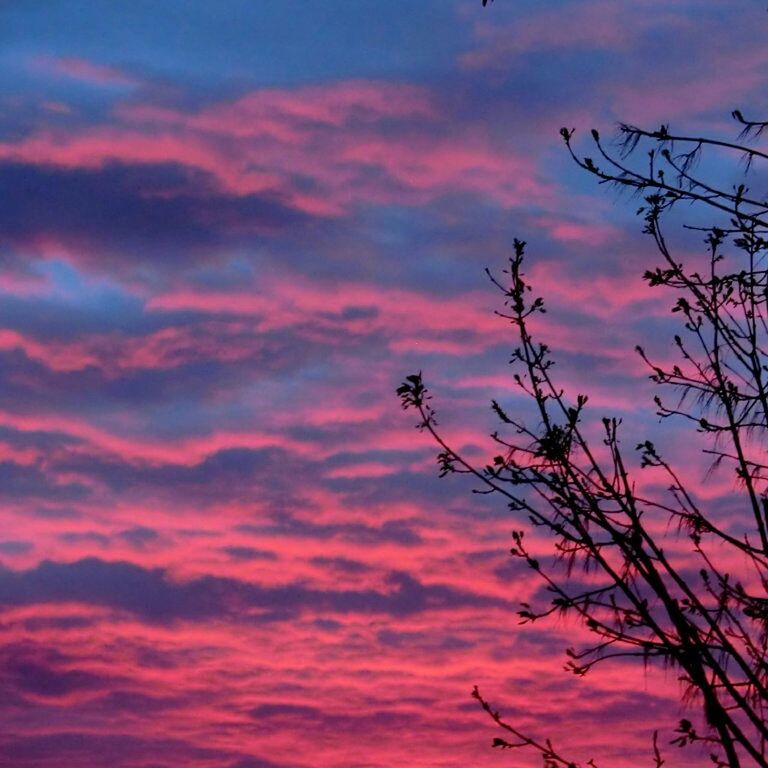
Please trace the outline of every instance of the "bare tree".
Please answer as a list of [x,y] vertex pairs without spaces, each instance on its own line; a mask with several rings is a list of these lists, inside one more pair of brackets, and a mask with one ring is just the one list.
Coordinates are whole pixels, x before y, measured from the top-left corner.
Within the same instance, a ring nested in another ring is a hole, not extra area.
[[[661,262],[644,273],[648,285],[673,292],[673,309],[683,323],[673,341],[679,361],[669,367],[654,363],[641,346],[637,348],[655,384],[675,394],[671,402],[663,393],[654,399],[660,418],[678,418],[700,434],[713,464],[734,477],[734,502],[726,509],[700,501],[664,453],[648,440],[640,440],[635,470],[619,440],[620,422],[615,418],[591,418],[586,395],[569,396],[557,383],[549,348],[535,339],[531,328],[545,304],[533,294],[523,272],[525,244],[517,239],[503,280],[488,274],[505,299],[504,316],[517,331],[513,381],[531,405],[527,416],[507,412],[497,401],[491,404],[501,425],[492,436],[496,455],[486,467],[475,466],[452,448],[439,430],[421,373],[408,376],[398,391],[404,408],[418,411],[418,425],[438,443],[440,474],[469,473],[485,492],[498,495],[525,521],[551,537],[553,558],[533,557],[523,529],[513,533],[511,553],[539,575],[553,596],[549,605],[520,607],[520,620],[531,623],[555,613],[573,616],[588,629],[595,641],[585,647],[567,649],[570,669],[579,676],[611,658],[629,657],[678,669],[682,700],[691,704],[691,719],[681,719],[671,742],[677,746],[704,745],[717,766],[757,765],[767,768],[765,707],[768,690],[768,460],[764,457],[768,425],[768,202],[742,183],[725,190],[705,168],[711,153],[742,163],[745,174],[768,158],[754,143],[768,125],[733,113],[742,130],[738,141],[674,134],[667,125],[651,131],[621,124],[618,142],[606,144],[593,130],[594,158],[579,156],[573,146],[573,130],[560,131],[575,162],[599,181],[638,194],[645,231],[653,240]],[[665,231],[670,213],[684,203],[689,217],[708,210],[715,225],[689,227],[703,236],[707,250],[700,266],[682,263],[672,252]],[[505,733],[492,742],[499,749],[526,747],[540,751],[546,766],[575,765],[547,740],[534,738],[504,720],[475,688],[474,697]],[[669,491],[660,497],[643,490],[642,472],[662,473]],[[664,522],[685,547],[665,548]],[[658,767],[663,761],[655,734],[652,759]]]

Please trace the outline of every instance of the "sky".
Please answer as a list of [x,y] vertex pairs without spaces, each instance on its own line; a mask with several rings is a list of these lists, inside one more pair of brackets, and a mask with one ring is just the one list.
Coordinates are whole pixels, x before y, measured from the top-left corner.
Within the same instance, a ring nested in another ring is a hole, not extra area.
[[[465,477],[438,479],[434,445],[400,409],[395,390],[405,375],[423,370],[444,432],[453,445],[480,461],[493,453],[491,399],[518,406],[508,363],[515,340],[484,269],[501,272],[515,236],[528,241],[528,275],[551,309],[538,328],[555,354],[564,386],[590,395],[590,414],[622,416],[630,444],[660,433],[646,371],[632,349],[639,343],[668,356],[669,298],[648,289],[640,275],[657,260],[635,214],[637,203],[596,184],[569,160],[558,131],[575,127],[576,145],[588,153],[590,127],[610,135],[618,121],[736,136],[731,109],[765,117],[765,3],[724,0],[497,0],[483,9],[480,0],[133,0],[0,2],[0,723],[0,763],[7,766],[265,768],[487,768],[519,759],[489,748],[496,730],[469,695],[474,684],[518,725],[605,765],[649,762],[652,729],[673,727],[681,713],[674,674],[616,663],[579,680],[563,671],[565,649],[582,630],[561,621],[518,626],[518,603],[541,595],[541,584],[507,554],[517,521],[500,500],[474,494]],[[726,478],[707,484],[711,496],[730,492]]]

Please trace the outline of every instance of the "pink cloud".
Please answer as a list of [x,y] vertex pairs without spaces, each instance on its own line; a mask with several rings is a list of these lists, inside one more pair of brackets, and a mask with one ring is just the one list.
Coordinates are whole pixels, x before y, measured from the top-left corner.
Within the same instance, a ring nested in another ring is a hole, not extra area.
[[[83,419],[62,416],[52,413],[38,416],[18,414],[0,410],[0,425],[26,433],[45,432],[60,432],[85,443],[85,447],[75,450],[85,450],[99,456],[115,456],[128,463],[151,464],[175,464],[179,466],[190,466],[198,463],[216,452],[232,448],[244,448],[257,449],[269,447],[281,447],[295,454],[317,455],[317,447],[311,443],[289,438],[283,435],[262,430],[245,429],[241,431],[231,431],[223,430],[184,439],[175,438],[165,440],[138,435],[120,434],[117,429],[96,426]],[[30,449],[25,454],[31,461],[33,456],[39,460],[42,455]]]
[[164,124],[179,129],[193,129],[230,138],[272,138],[288,143],[303,143],[319,130],[327,128],[340,128],[351,122],[374,125],[383,120],[421,120],[432,122],[441,118],[441,110],[425,89],[415,85],[352,80],[326,85],[304,86],[289,90],[267,88],[251,92],[232,101],[204,108],[196,113],[188,113],[168,108],[142,105],[121,106],[117,113],[128,122],[151,125]]
[[132,86],[138,83],[135,77],[115,67],[95,63],[86,59],[75,57],[56,57],[38,56],[33,62],[33,68],[57,77],[68,78],[99,86]]
[[[546,7],[516,16],[513,22],[474,20],[474,39],[469,50],[459,57],[460,67],[502,76],[527,64],[527,57],[545,54],[551,57],[554,66],[563,53],[584,59],[592,52],[611,52],[620,64],[615,70],[609,66],[596,66],[583,83],[574,78],[566,116],[560,115],[559,122],[582,127],[607,127],[607,122],[617,119],[651,128],[660,123],[680,122],[715,110],[726,119],[736,105],[759,103],[767,55],[761,38],[754,34],[749,15],[731,18],[727,29],[723,29],[716,13],[693,18],[690,2],[662,2],[658,0],[630,5],[601,0],[582,0],[556,7]],[[671,49],[695,51],[696,55],[681,60],[658,45],[660,39],[676,40]],[[733,49],[739,47],[739,66],[733,66]],[[726,8],[727,3],[717,2],[707,11]],[[702,120],[697,120],[698,131],[703,130]]]
[[[455,331],[468,331],[473,337],[466,343],[484,346],[496,343],[504,337],[505,329],[488,309],[488,295],[479,293],[465,294],[462,300],[456,300],[450,313],[444,313],[445,304],[443,300],[421,292],[397,288],[386,288],[364,283],[335,283],[325,291],[318,291],[318,282],[297,276],[274,278],[269,285],[262,284],[259,292],[243,291],[214,292],[181,288],[151,297],[146,304],[150,311],[168,311],[191,310],[208,313],[253,316],[260,331],[290,328],[300,329],[301,334],[324,339],[343,327],[346,334],[372,334],[380,330],[392,338],[391,343],[398,349],[402,344],[418,347],[420,338],[429,346],[431,337],[438,345],[442,336],[450,347],[449,335]],[[347,319],[345,312],[358,308],[366,310],[359,319]]]
[[[287,91],[255,91],[239,99],[204,108],[197,112],[142,106],[118,108],[115,125],[77,129],[44,130],[20,140],[0,143],[0,158],[70,168],[100,168],[110,162],[141,163],[177,162],[209,173],[225,191],[235,195],[270,194],[303,211],[317,215],[338,216],[358,204],[372,203],[421,205],[445,194],[476,193],[507,207],[546,200],[552,192],[539,178],[535,162],[529,157],[496,146],[487,133],[476,128],[448,129],[446,115],[427,90],[415,86],[359,81]],[[295,178],[309,179],[311,184],[295,184]]]
[[[629,314],[633,305],[642,305],[644,316],[668,317],[672,294],[657,287],[651,288],[642,277],[640,270],[622,270],[617,274],[602,272],[592,273],[593,265],[580,272],[573,269],[571,264],[554,262],[533,262],[528,270],[530,281],[537,296],[542,296],[550,310],[566,307],[575,307],[586,316],[623,322],[627,326],[632,325],[633,318]],[[574,344],[568,344],[572,348],[579,348]]]
[[92,368],[100,369],[106,378],[111,380],[119,378],[132,370],[159,370],[178,367],[200,360],[234,363],[254,357],[264,351],[264,341],[253,333],[253,323],[209,321],[195,326],[169,327],[138,338],[116,334],[93,334],[79,340],[70,342],[57,342],[39,341],[14,330],[0,330],[0,351],[20,350],[30,359],[43,364],[52,371],[71,372]]
[[[475,44],[472,50],[462,55],[459,62],[469,68],[509,68],[517,58],[531,52],[544,50],[603,49],[624,51],[648,31],[658,26],[687,28],[691,25],[688,19],[674,12],[674,5],[656,0],[636,9],[636,14],[625,6],[603,0],[588,0],[553,9],[544,8],[508,24],[479,21],[474,24]],[[631,12],[631,22],[627,17]]]
[[605,90],[613,105],[614,113],[621,115],[623,121],[650,126],[663,122],[687,120],[692,115],[716,110],[723,116],[717,129],[734,138],[738,131],[730,116],[731,108],[750,101],[754,93],[759,93],[764,81],[764,74],[768,58],[768,52],[763,45],[745,46],[740,54],[738,70],[728,66],[733,60],[731,47],[713,46],[696,70],[685,77],[660,78],[652,83],[608,83]]
[[[546,216],[531,216],[530,223],[536,231],[543,230],[554,240],[566,244],[584,245],[598,247],[617,242],[621,237],[621,231],[619,227],[600,221],[585,221],[571,220],[563,216],[546,215]],[[590,201],[591,206],[595,204]]]

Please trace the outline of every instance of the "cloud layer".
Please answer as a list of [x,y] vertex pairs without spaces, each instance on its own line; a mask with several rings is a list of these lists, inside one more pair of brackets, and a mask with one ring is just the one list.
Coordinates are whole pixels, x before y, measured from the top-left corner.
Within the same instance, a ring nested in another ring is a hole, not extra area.
[[[522,410],[507,364],[515,340],[484,267],[501,274],[513,236],[530,241],[529,277],[551,309],[536,328],[558,359],[558,375],[570,392],[588,392],[594,418],[617,413],[641,440],[656,428],[645,368],[631,351],[641,341],[667,357],[671,298],[648,289],[639,278],[654,258],[634,216],[635,201],[614,201],[569,164],[556,131],[563,124],[586,130],[622,119],[653,125],[664,119],[718,131],[735,100],[758,110],[765,51],[757,19],[717,1],[704,11],[690,2],[623,4],[575,0],[548,4],[499,0],[483,11],[479,2],[285,4],[278,10],[232,0],[219,6],[190,1],[182,14],[142,2],[99,11],[85,3],[20,4],[0,10],[0,24],[17,32],[0,57],[0,320],[0,682],[3,688],[0,763],[8,766],[278,768],[496,765],[501,757],[487,746],[496,733],[468,695],[475,683],[523,727],[617,766],[649,759],[651,730],[673,725],[679,715],[675,675],[618,664],[578,681],[561,672],[560,653],[584,631],[572,625],[517,626],[516,607],[542,587],[506,555],[515,516],[459,479],[437,480],[433,446],[399,410],[394,390],[405,374],[423,369],[452,443],[480,462],[492,455],[490,398]],[[707,485],[709,498],[725,499],[734,485],[722,476]]]

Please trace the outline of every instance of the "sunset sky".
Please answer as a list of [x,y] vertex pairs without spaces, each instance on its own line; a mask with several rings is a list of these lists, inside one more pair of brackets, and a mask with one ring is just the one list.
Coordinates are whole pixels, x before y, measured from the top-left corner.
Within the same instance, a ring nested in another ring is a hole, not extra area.
[[[765,0],[498,0],[484,9],[478,0],[50,0],[0,4],[0,765],[69,768],[488,768],[527,760],[490,749],[495,728],[469,695],[475,684],[516,723],[602,765],[651,764],[650,734],[680,717],[674,674],[625,664],[605,665],[583,680],[563,672],[564,650],[582,630],[558,621],[518,627],[517,605],[542,593],[535,576],[509,558],[510,531],[520,525],[498,498],[474,495],[464,477],[437,479],[436,448],[400,407],[394,391],[404,376],[422,369],[447,438],[480,462],[493,455],[491,397],[515,408],[509,360],[515,339],[484,269],[502,271],[514,236],[528,241],[528,275],[551,309],[537,328],[555,353],[563,386],[590,394],[590,416],[623,416],[629,445],[661,433],[672,447],[688,439],[656,421],[646,369],[632,350],[639,343],[669,357],[670,297],[646,287],[640,276],[658,260],[635,214],[639,203],[598,185],[569,160],[558,131],[576,127],[575,145],[588,155],[590,127],[610,136],[618,120],[736,137],[731,109],[767,116]],[[731,480],[714,476],[702,494],[728,494]]]

